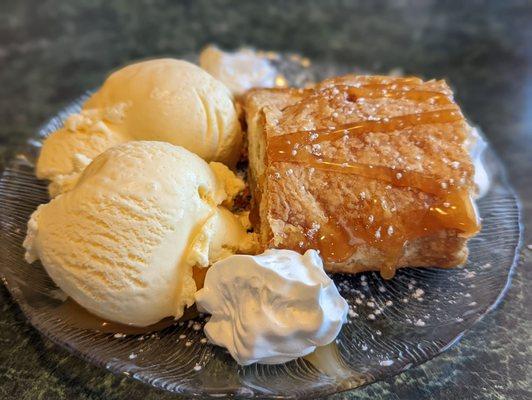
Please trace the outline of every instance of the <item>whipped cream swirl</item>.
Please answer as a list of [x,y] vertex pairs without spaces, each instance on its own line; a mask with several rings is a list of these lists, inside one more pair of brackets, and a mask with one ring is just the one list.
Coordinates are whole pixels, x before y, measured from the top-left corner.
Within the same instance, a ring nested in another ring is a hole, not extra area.
[[484,161],[484,154],[488,144],[480,133],[478,128],[474,127],[470,130],[469,147],[469,152],[473,162],[475,170],[474,177],[474,181],[477,186],[477,190],[478,190],[476,198],[477,200],[483,197],[489,190],[491,183],[490,175]]
[[242,365],[248,365],[253,363],[274,364],[283,363],[313,352],[317,346],[327,345],[335,339],[347,317],[348,305],[339,293],[334,283],[324,272],[322,260],[315,250],[308,250],[303,256],[295,251],[271,249],[258,256],[242,255],[234,255],[217,262],[207,272],[204,288],[195,294],[198,310],[213,314],[205,327],[206,336],[214,343],[227,348],[235,360]]
[[212,45],[206,48],[201,52],[199,60],[200,67],[222,82],[237,96],[254,87],[274,87],[276,78],[278,74],[277,69],[271,64],[269,60],[252,49],[246,48],[233,52],[225,52]]

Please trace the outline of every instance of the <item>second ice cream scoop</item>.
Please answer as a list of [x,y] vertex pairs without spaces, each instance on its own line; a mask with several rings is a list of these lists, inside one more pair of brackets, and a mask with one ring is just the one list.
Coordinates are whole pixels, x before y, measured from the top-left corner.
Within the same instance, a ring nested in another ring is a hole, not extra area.
[[227,87],[200,68],[186,61],[173,59],[155,59],[129,65],[111,74],[97,92],[85,103],[81,112],[68,118],[64,127],[51,134],[44,142],[36,170],[37,177],[52,180],[51,196],[70,189],[81,169],[75,160],[80,155],[90,160],[108,148],[127,141],[138,140],[148,140],[163,141],[186,148],[207,161],[218,161],[233,167],[240,156],[242,133],[232,95]]

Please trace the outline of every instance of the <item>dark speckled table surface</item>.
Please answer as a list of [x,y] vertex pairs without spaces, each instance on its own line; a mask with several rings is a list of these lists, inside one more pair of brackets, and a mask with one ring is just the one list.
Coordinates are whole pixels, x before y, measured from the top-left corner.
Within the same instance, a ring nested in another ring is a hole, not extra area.
[[[70,0],[1,0],[0,8],[0,170],[15,151],[48,117],[87,89],[97,86],[109,70],[134,59],[165,55],[175,56],[196,51],[211,41],[228,48],[250,45],[265,49],[295,51],[312,58],[347,63],[380,72],[398,67],[410,74],[448,78],[457,91],[457,98],[468,116],[482,127],[497,152],[507,165],[510,179],[522,198],[524,228],[532,228],[532,18],[532,3],[528,1],[290,1],[170,1],[156,0],[134,1]],[[376,399],[532,399],[532,264],[532,237],[526,232],[520,262],[507,295],[498,308],[476,325],[459,343],[437,358],[394,378],[351,392],[335,395],[335,399],[371,398]],[[122,377],[116,377],[70,355],[41,336],[30,326],[2,286],[0,290],[0,399],[168,399],[172,396]]]

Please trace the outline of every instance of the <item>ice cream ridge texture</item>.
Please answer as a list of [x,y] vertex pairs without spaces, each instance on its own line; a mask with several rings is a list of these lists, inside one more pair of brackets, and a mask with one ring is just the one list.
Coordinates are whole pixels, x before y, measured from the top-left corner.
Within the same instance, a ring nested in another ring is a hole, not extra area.
[[197,287],[193,274],[193,266],[206,267],[215,261],[238,251],[248,252],[254,243],[241,219],[226,208],[243,184],[225,165],[216,162],[208,163],[188,150],[168,143],[151,141],[134,141],[113,147],[96,157],[81,175],[72,189],[56,197],[36,210],[31,217],[25,242],[26,258],[29,262],[40,259],[47,272],[57,285],[83,307],[96,315],[113,321],[136,326],[147,326],[169,316],[181,317],[185,306],[192,305]]

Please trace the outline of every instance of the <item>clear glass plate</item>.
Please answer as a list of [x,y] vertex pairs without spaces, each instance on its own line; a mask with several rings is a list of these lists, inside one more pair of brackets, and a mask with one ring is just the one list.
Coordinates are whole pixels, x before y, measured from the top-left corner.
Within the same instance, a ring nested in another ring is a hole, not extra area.
[[[0,180],[0,275],[11,294],[31,323],[45,336],[84,359],[117,373],[125,374],[156,387],[183,394],[214,397],[226,395],[241,397],[309,398],[355,388],[398,373],[428,360],[445,350],[459,340],[463,333],[497,305],[508,287],[520,242],[519,204],[514,192],[507,182],[502,165],[489,147],[485,154],[485,161],[493,182],[489,192],[478,204],[483,223],[481,234],[470,241],[470,259],[464,268],[448,270],[433,268],[400,270],[394,279],[384,282],[377,273],[332,276],[350,305],[349,320],[334,343],[308,357],[277,366],[256,365],[245,367],[238,366],[224,349],[207,344],[201,329],[205,322],[203,318],[174,324],[158,332],[139,335],[113,335],[78,328],[62,317],[61,307],[67,296],[55,286],[40,264],[29,265],[24,261],[22,244],[28,218],[38,205],[48,201],[46,183],[35,179],[33,169],[42,138],[61,126],[65,117],[79,110],[87,94],[60,112],[44,126],[5,170]],[[275,61],[290,82],[302,85],[311,80],[346,72],[345,68],[333,65],[317,64],[304,68],[298,57],[284,57]]]

